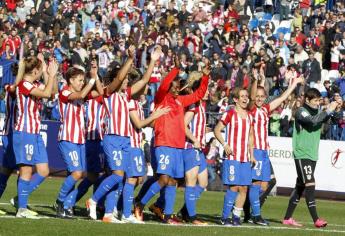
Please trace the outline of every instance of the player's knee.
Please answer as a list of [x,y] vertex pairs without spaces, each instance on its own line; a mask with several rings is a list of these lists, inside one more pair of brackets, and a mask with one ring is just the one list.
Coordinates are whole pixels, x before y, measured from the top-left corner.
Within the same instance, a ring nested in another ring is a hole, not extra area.
[[124,171],[118,170],[114,171],[112,173],[122,177],[124,176]]
[[165,175],[161,175],[159,178],[158,182],[161,187],[168,185],[169,181],[169,177]]
[[72,173],[73,178],[76,180],[80,180],[82,178],[83,174],[83,172],[81,171],[76,171]]
[[135,185],[137,183],[137,179],[135,178],[128,178],[126,182],[132,185]]

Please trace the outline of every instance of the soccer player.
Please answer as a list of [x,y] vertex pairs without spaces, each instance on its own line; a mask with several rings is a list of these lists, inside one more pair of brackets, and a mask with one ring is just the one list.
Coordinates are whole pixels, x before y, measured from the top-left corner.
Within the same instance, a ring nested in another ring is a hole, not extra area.
[[[237,226],[241,224],[240,221],[241,212],[246,198],[247,188],[251,183],[251,161],[255,163],[253,152],[253,135],[252,118],[247,110],[249,101],[248,91],[241,88],[236,88],[233,93],[235,108],[230,110],[224,114],[216,126],[214,132],[216,138],[224,148],[225,154],[227,159],[223,161],[222,172],[222,183],[228,187],[224,199],[224,203],[221,221],[221,224],[226,225],[232,225]],[[233,208],[235,202],[236,200],[236,206],[234,207],[232,221],[230,221],[229,216]],[[225,140],[223,137],[221,132],[225,127]]]
[[331,115],[339,104],[343,104],[341,100],[331,102],[325,111],[320,111],[319,107],[321,99],[322,99],[321,94],[316,88],[309,88],[305,94],[305,104],[296,111],[292,142],[293,142],[293,152],[297,174],[296,185],[291,195],[286,213],[282,223],[285,225],[290,225],[299,227],[303,226],[292,218],[293,213],[304,191],[305,194],[306,203],[315,226],[319,228],[327,226],[327,222],[319,217],[316,210],[315,191],[315,182],[314,173],[318,157],[321,128],[323,123],[329,119]]
[[[185,204],[181,210],[182,217],[184,220],[196,225],[206,225],[208,224],[196,218],[196,203],[200,196],[207,186],[208,182],[207,168],[206,158],[201,150],[205,148],[206,140],[206,116],[205,112],[206,106],[205,101],[208,97],[208,91],[206,91],[204,98],[199,102],[188,107],[184,117],[185,123],[185,128],[187,140],[183,153],[183,157],[185,172]],[[200,85],[200,81],[201,73],[193,72],[189,76],[188,83],[185,89],[184,89],[187,94],[193,93]]]
[[[103,144],[104,152],[106,156],[108,165],[112,172],[113,173],[104,180],[90,199],[86,203],[90,218],[95,220],[97,219],[96,210],[97,203],[101,198],[107,194],[106,199],[105,214],[103,218],[103,222],[115,223],[119,223],[119,220],[114,217],[113,213],[115,206],[115,192],[116,188],[122,188],[123,177],[126,170],[126,163],[129,157],[130,147],[130,122],[128,104],[132,96],[140,92],[145,87],[149,80],[150,76],[144,75],[142,79],[129,88],[128,85],[128,80],[126,77],[129,70],[132,66],[135,54],[135,46],[130,46],[128,50],[129,58],[123,67],[116,76],[114,80],[106,87],[104,95],[104,104],[106,109],[106,113],[109,118],[106,133],[104,137]],[[161,48],[157,47],[151,55],[151,59],[155,61],[158,60],[161,55]]]
[[[57,144],[67,166],[67,169],[70,174],[65,180],[60,189],[58,197],[56,201],[57,205],[57,216],[63,218],[73,218],[73,208],[75,204],[78,191],[78,188],[74,189],[75,184],[81,179],[86,168],[85,151],[85,126],[84,122],[85,112],[84,104],[86,98],[94,98],[103,94],[103,90],[102,85],[97,76],[97,67],[95,63],[91,67],[90,76],[92,76],[85,87],[85,74],[84,70],[74,67],[69,69],[66,74],[67,85],[59,92],[59,110],[62,124],[61,124],[58,137],[59,143]],[[91,89],[96,85],[97,91]]]
[[[24,74],[25,65],[23,60],[19,60],[18,72],[16,78],[15,83],[11,85],[8,84],[4,86],[5,92],[5,108],[6,106],[4,125],[2,137],[3,151],[3,157],[1,165],[0,174],[0,199],[6,188],[8,179],[15,169],[17,169],[15,155],[14,157],[13,142],[13,131],[17,112],[15,107],[16,103],[16,88],[19,83],[22,79]],[[0,210],[0,215],[6,214],[6,212]]]
[[[290,95],[294,91],[298,84],[302,83],[304,81],[303,77],[294,78],[293,81],[285,92],[281,96],[266,104],[264,103],[267,97],[267,96],[264,86],[258,86],[258,76],[255,76],[255,80],[253,83],[251,93],[252,104],[250,108],[250,112],[253,118],[254,136],[254,156],[257,164],[252,169],[252,184],[249,188],[249,199],[252,211],[251,217],[252,223],[260,225],[267,226],[268,222],[264,220],[261,216],[260,191],[262,187],[264,191],[268,188],[268,184],[271,179],[271,165],[268,153],[269,146],[268,141],[268,129],[270,113],[280,106]],[[264,85],[265,77],[261,75],[261,84]],[[249,220],[250,217],[245,215],[245,220]]]
[[176,183],[178,178],[183,178],[184,174],[183,161],[182,153],[185,143],[184,109],[189,106],[197,102],[203,98],[206,92],[208,84],[208,76],[210,72],[208,67],[203,70],[204,76],[202,77],[200,87],[193,93],[188,95],[182,96],[179,95],[180,87],[180,83],[178,79],[175,79],[179,72],[177,59],[175,63],[176,67],[172,69],[163,81],[156,94],[154,101],[156,107],[162,106],[171,108],[171,112],[157,119],[154,124],[155,140],[154,138],[155,153],[157,164],[157,173],[159,176],[159,180],[152,184],[146,194],[137,205],[135,211],[137,211],[136,215],[141,215],[144,208],[151,198],[157,194],[163,187],[166,187],[165,192],[164,222],[171,224],[180,224],[172,217],[176,192]]
[[[36,57],[24,58],[25,68],[25,73],[22,81],[18,84],[16,92],[17,94],[17,104],[18,114],[13,135],[13,146],[16,159],[16,163],[19,167],[18,194],[18,210],[16,216],[22,218],[37,218],[27,208],[28,197],[43,181],[47,177],[49,173],[47,152],[40,132],[40,128],[41,118],[39,113],[41,98],[51,98],[54,83],[56,86],[56,76],[58,69],[57,63],[53,59],[46,70],[45,63]],[[47,69],[48,80],[45,86],[39,82],[42,75]],[[37,173],[33,174],[33,168],[35,165]]]
[[[134,187],[142,182],[142,178],[146,173],[146,164],[142,149],[141,148],[141,144],[143,140],[143,134],[141,129],[151,124],[155,120],[161,116],[166,114],[171,111],[168,107],[164,108],[159,108],[152,113],[147,119],[145,119],[143,109],[138,100],[141,94],[146,95],[148,90],[148,85],[146,85],[143,91],[135,96],[137,98],[131,100],[129,104],[129,113],[131,121],[131,141],[130,158],[128,159],[126,175],[126,182],[123,191],[123,214],[122,221],[130,223],[144,223],[143,221],[139,220],[131,214],[131,210],[133,203]],[[151,74],[154,66],[155,61],[151,59],[151,62],[148,68],[147,74]]]

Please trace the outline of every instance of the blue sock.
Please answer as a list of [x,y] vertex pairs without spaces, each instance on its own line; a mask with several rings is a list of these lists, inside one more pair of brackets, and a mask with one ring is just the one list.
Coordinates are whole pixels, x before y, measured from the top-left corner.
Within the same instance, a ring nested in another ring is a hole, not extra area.
[[37,189],[40,184],[44,181],[45,177],[41,176],[39,173],[35,173],[32,177],[30,181],[30,194]]
[[76,202],[78,202],[88,191],[88,190],[92,184],[92,183],[88,178],[84,178],[80,183],[78,186],[78,192],[76,196]]
[[117,184],[122,181],[123,177],[116,174],[112,174],[103,180],[103,181],[97,189],[95,193],[93,194],[92,199],[96,202],[107,193]]
[[196,185],[194,189],[195,190],[195,194],[196,200],[198,200],[205,189],[199,185]]
[[259,185],[251,185],[249,188],[249,198],[252,211],[252,216],[259,216],[261,214],[260,205],[260,192],[261,186]]
[[141,200],[141,204],[145,205],[150,201],[152,197],[156,195],[160,190],[161,188],[159,184],[158,185],[158,181],[154,182],[156,183],[153,183],[147,192]]
[[19,178],[18,183],[18,208],[27,208],[28,199],[30,190],[30,181],[22,180],[24,179]]
[[65,201],[67,196],[71,191],[74,187],[74,186],[77,181],[71,176],[73,175],[69,175],[65,180],[63,184],[60,189],[59,196],[58,194],[58,199],[59,201],[63,202]]
[[136,198],[136,201],[139,202],[140,202],[147,192],[151,186],[151,185],[157,181],[154,177],[151,177],[147,179],[143,184]]
[[0,174],[0,199],[2,195],[6,188],[7,184],[7,182],[10,176],[9,175],[5,175],[1,173]]
[[122,211],[123,207],[123,186],[124,188],[123,182],[120,182],[118,185],[118,186],[115,192],[115,206],[118,211]]
[[157,199],[155,203],[156,206],[162,209],[166,208],[165,207],[165,195],[166,187],[162,187],[164,188],[161,188],[160,192],[160,196]]
[[105,211],[106,215],[108,213],[113,213],[115,206],[115,190],[114,188],[112,189],[106,194],[105,199]]
[[195,187],[187,186],[185,188],[184,198],[185,196],[185,202],[188,213],[188,214],[190,217],[194,217],[196,214],[196,194]]
[[222,215],[222,219],[227,219],[229,216],[233,208],[234,203],[235,203],[238,192],[233,192],[232,190],[228,189],[224,197],[224,202]]
[[133,201],[134,189],[135,185],[128,183],[126,183],[123,189],[123,214],[125,217],[129,217],[131,215],[131,211],[133,203]]
[[68,209],[74,207],[76,202],[76,198],[78,193],[78,188],[75,189],[71,192],[69,193],[64,202],[64,209]]
[[165,203],[164,214],[167,215],[172,215],[174,211],[174,206],[176,195],[176,187],[174,184],[173,186],[169,185],[167,187],[166,185],[165,196]]

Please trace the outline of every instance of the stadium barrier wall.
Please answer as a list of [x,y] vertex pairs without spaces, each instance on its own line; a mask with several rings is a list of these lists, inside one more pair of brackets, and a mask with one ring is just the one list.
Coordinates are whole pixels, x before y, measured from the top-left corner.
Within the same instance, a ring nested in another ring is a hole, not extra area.
[[[321,140],[319,152],[319,158],[315,172],[316,184],[316,189],[320,192],[333,192],[340,195],[345,196],[345,186],[344,182],[345,178],[345,142],[341,141]],[[294,161],[292,153],[292,138],[273,137],[269,137],[270,148],[269,153],[275,173],[277,181],[278,193],[280,192],[279,189],[283,190],[293,188],[295,184],[296,177],[296,173]],[[65,164],[58,149],[57,142],[57,136],[60,123],[52,121],[42,121],[41,128],[41,134],[46,145],[49,158],[49,166],[51,170],[51,174],[56,175],[60,173],[65,173]],[[147,140],[150,140],[152,135],[152,128],[145,128],[144,130]],[[3,155],[2,146],[2,142],[0,142],[0,162]],[[215,135],[212,133],[208,133],[206,138],[208,140]],[[223,151],[222,147],[220,145],[220,152],[222,156]],[[216,188],[212,189],[218,189],[219,183],[218,183]]]

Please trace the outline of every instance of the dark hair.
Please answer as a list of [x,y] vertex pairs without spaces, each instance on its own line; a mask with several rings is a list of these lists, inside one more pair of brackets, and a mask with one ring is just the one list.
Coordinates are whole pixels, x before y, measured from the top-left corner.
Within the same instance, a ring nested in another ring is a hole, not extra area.
[[73,67],[72,67],[70,68],[69,68],[66,74],[66,79],[68,84],[70,84],[70,80],[75,77],[81,75],[83,75],[84,77],[85,73],[83,70]]
[[110,84],[117,76],[121,68],[120,64],[118,62],[114,61],[109,65],[109,66],[106,74],[103,79],[104,79],[104,85],[106,86]]
[[305,96],[305,98],[309,100],[311,100],[315,98],[319,98],[321,97],[321,93],[315,88],[310,88],[306,91]]

